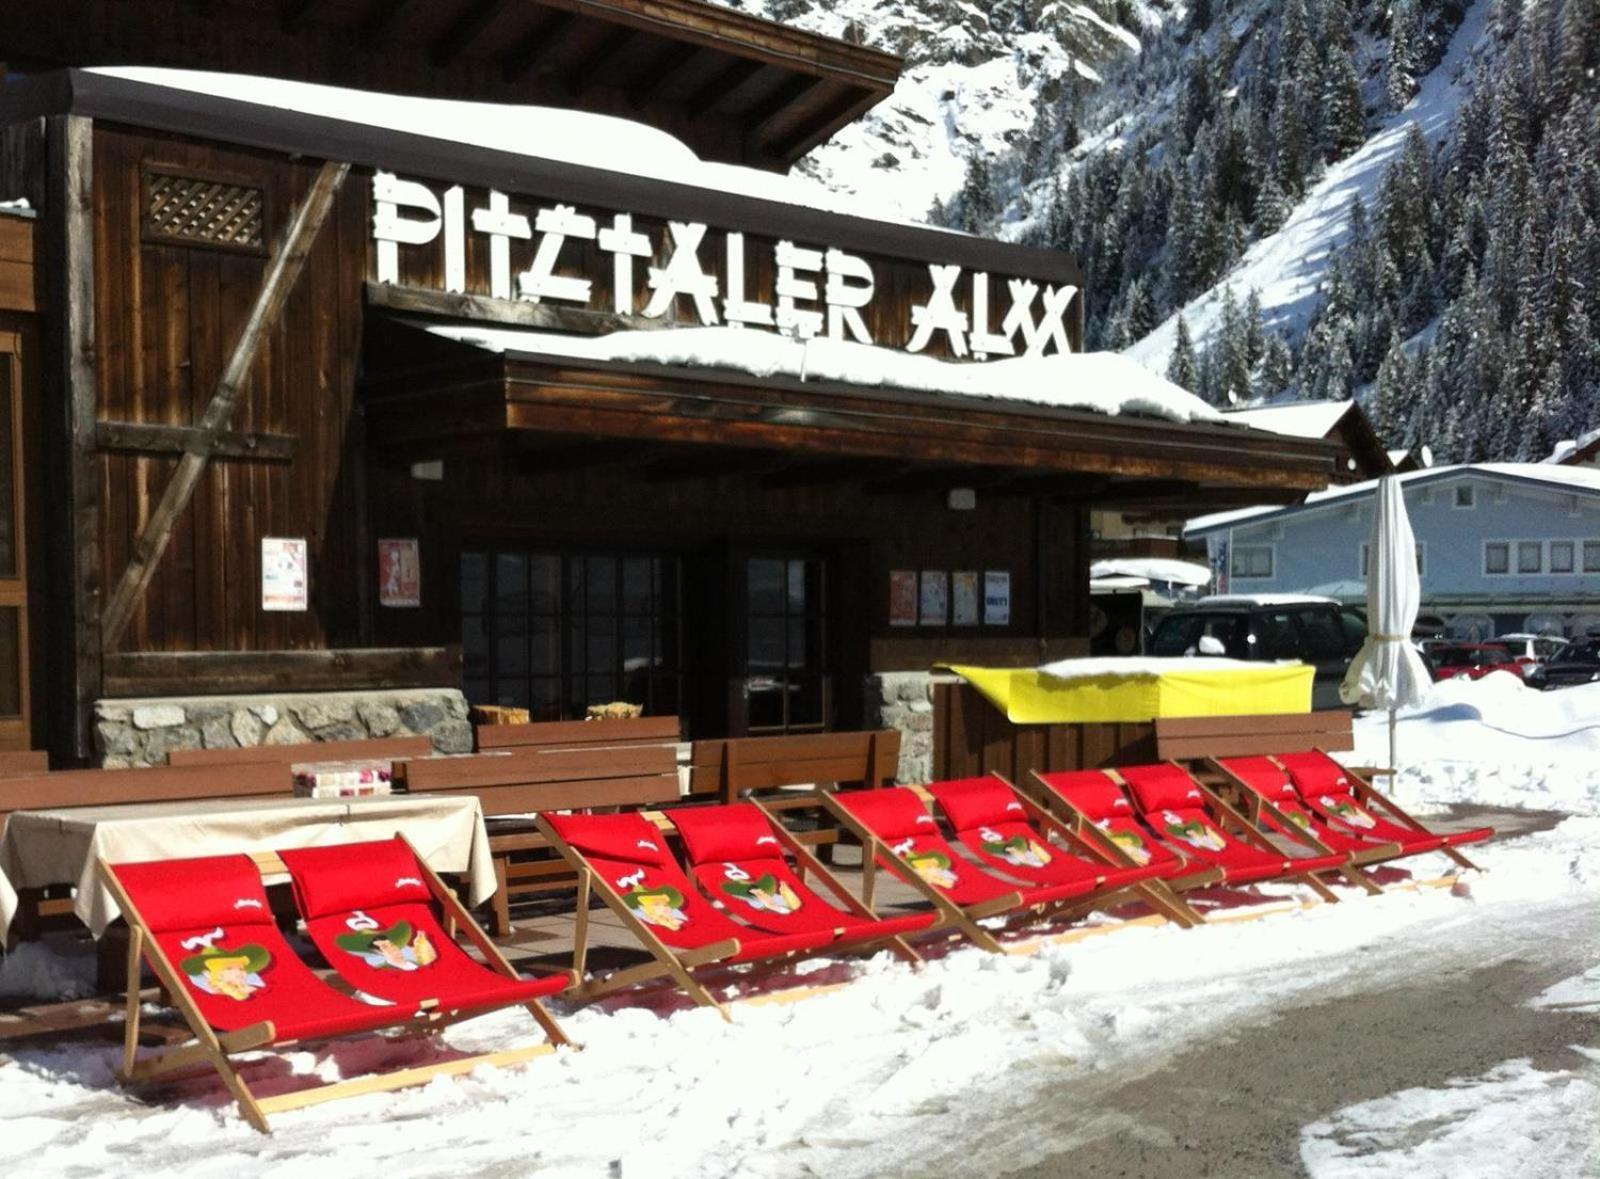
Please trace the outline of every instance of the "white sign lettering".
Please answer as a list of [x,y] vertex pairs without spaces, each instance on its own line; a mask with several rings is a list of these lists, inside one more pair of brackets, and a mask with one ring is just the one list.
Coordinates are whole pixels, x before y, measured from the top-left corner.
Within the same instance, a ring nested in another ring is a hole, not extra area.
[[[593,241],[611,260],[611,308],[617,315],[661,318],[670,315],[681,299],[690,301],[699,324],[770,329],[801,340],[819,337],[873,346],[875,333],[917,354],[941,342],[953,357],[978,359],[1071,352],[1070,320],[1080,288],[1015,278],[1005,279],[1009,301],[1002,316],[993,306],[991,274],[952,264],[928,263],[927,298],[912,305],[903,337],[871,311],[879,287],[872,262],[855,254],[783,240],[770,244],[766,270],[751,256],[745,232],[722,231],[719,243],[705,223],[670,221],[664,234],[641,229],[629,212],[607,213],[608,223],[567,204],[515,213],[508,194],[490,189],[482,205],[468,209],[465,189],[458,184],[438,193],[424,184],[381,171],[373,174],[373,235],[377,282],[399,284],[402,246],[442,249],[442,288],[449,293],[466,293],[470,287],[468,232],[487,237],[487,294],[493,298],[590,306],[596,297],[594,276],[574,272],[580,250],[567,244]],[[531,252],[513,261],[513,243],[532,242]],[[761,273],[771,274],[769,301],[762,299]],[[721,250],[721,277],[705,264]]]

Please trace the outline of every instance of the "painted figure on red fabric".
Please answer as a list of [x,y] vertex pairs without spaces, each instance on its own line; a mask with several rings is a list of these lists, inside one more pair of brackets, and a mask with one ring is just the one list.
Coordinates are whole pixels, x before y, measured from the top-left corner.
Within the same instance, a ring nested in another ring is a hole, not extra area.
[[755,909],[768,911],[780,916],[787,916],[799,910],[802,902],[787,882],[779,881],[770,872],[756,879],[735,864],[724,863],[724,872],[727,882],[722,886],[725,892]]
[[226,933],[219,927],[210,933],[186,939],[181,944],[186,949],[199,949],[200,952],[182,960],[179,967],[196,988],[204,992],[243,1001],[267,986],[261,975],[271,962],[270,952],[254,942],[233,948],[220,944]]
[[358,909],[346,922],[353,932],[335,937],[335,944],[341,949],[360,958],[373,969],[391,969],[407,972],[431,965],[439,955],[424,931],[413,929],[409,922],[401,920],[386,929],[379,928],[380,923]]
[[954,887],[957,882],[957,875],[952,869],[950,858],[940,852],[931,850],[921,851],[915,850],[913,840],[907,840],[893,846],[892,851],[904,857],[909,865],[922,880],[937,888],[946,889]]
[[1105,819],[1096,824],[1137,866],[1147,865],[1151,859],[1151,854],[1139,832],[1125,828],[1114,829],[1110,826],[1111,820]]
[[1213,852],[1224,851],[1225,844],[1220,835],[1206,824],[1198,820],[1185,820],[1171,811],[1164,811],[1162,815],[1163,827],[1168,836],[1195,848]]
[[1352,827],[1367,829],[1373,828],[1376,824],[1376,819],[1352,801],[1339,801],[1329,796],[1324,796],[1319,799],[1322,806],[1335,814],[1340,822]]
[[1041,869],[1052,861],[1052,855],[1039,843],[1020,833],[1006,840],[1000,833],[988,828],[982,828],[979,833],[985,851],[1014,865]]
[[642,922],[676,932],[685,926],[689,919],[683,910],[684,896],[679,890],[670,886],[648,887],[644,885],[645,869],[620,878],[616,882],[623,900]]

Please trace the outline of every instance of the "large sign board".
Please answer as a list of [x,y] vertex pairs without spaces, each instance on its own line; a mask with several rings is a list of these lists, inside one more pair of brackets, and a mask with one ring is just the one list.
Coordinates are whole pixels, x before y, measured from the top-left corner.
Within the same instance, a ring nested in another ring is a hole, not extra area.
[[627,211],[581,210],[574,205],[532,202],[490,189],[471,199],[463,185],[443,189],[380,171],[373,177],[371,230],[377,281],[596,311],[645,320],[674,316],[695,324],[771,330],[801,339],[819,337],[974,359],[1071,352],[1069,323],[1078,288],[968,270],[960,266],[875,259],[822,244],[768,239],[689,221],[652,222]]

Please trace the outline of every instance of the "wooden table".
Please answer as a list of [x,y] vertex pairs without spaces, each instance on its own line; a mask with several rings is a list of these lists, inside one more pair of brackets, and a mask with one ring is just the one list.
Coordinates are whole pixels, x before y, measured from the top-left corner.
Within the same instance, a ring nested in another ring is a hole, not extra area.
[[403,832],[435,871],[467,876],[469,904],[476,905],[495,893],[496,883],[481,804],[474,794],[400,794],[346,799],[250,798],[96,806],[12,812],[0,841],[0,936],[5,933],[17,909],[17,893],[70,883],[76,890],[73,911],[98,939],[120,912],[96,873],[96,861],[123,862],[256,852],[386,838]]

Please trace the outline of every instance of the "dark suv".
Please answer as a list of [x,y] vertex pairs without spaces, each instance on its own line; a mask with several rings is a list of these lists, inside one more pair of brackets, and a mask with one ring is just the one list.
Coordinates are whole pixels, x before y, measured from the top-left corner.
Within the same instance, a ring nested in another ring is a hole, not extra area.
[[1366,629],[1362,616],[1342,608],[1331,599],[1297,595],[1215,596],[1171,610],[1160,622],[1150,640],[1147,653],[1157,656],[1217,655],[1242,660],[1298,660],[1315,666],[1312,707],[1318,709],[1344,707],[1337,692],[1351,661],[1365,639]]

